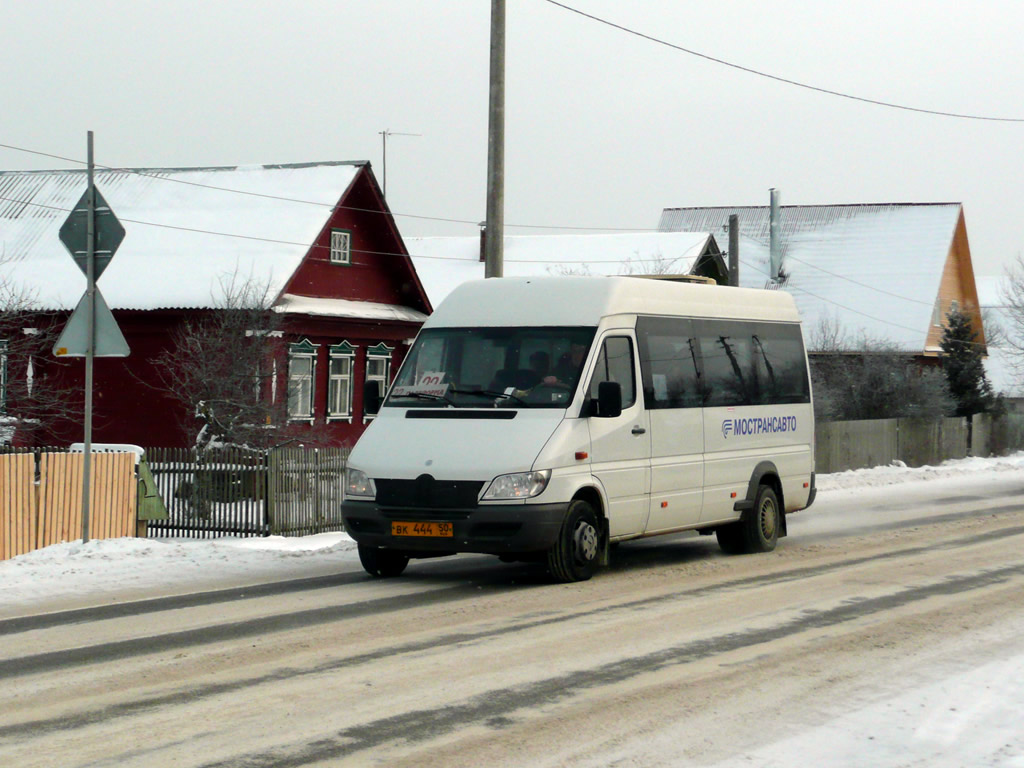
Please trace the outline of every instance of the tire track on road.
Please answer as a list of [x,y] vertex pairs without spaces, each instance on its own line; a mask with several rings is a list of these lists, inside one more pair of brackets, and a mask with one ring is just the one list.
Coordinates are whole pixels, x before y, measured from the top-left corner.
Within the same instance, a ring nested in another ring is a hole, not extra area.
[[956,577],[878,597],[849,602],[832,609],[807,613],[798,618],[772,627],[722,635],[671,647],[663,650],[529,683],[486,692],[458,704],[412,711],[358,725],[295,747],[205,763],[202,768],[289,768],[340,759],[397,742],[412,745],[447,736],[459,728],[470,726],[504,729],[516,723],[517,713],[557,704],[590,690],[621,683],[642,675],[781,640],[810,630],[827,628],[910,605],[940,595],[961,594],[1007,582],[1014,578],[1024,576],[1024,563],[1012,566]]
[[[402,644],[385,646],[371,652],[348,657],[305,668],[282,668],[272,673],[190,688],[49,719],[39,719],[0,727],[0,738],[17,738],[59,731],[64,732],[120,718],[132,716],[302,676],[319,675],[395,657],[485,640],[575,620],[580,614],[576,611],[568,611],[473,632],[458,632]],[[822,575],[868,563],[912,557],[941,550],[951,550],[1023,535],[1024,526],[986,532],[938,546],[916,546],[872,556],[845,559],[837,562],[791,569],[773,574],[752,576],[586,610],[588,616],[647,608],[655,605],[687,600],[729,591],[771,586]],[[322,613],[360,605],[359,613],[342,618],[353,618],[423,605],[423,597],[431,595],[430,604],[452,599],[453,592],[464,592],[467,588],[455,587],[407,596],[401,605],[394,605],[397,598],[391,597],[350,605],[299,613],[299,619],[307,620],[288,629],[319,622]],[[0,679],[59,669],[65,666],[58,661],[70,651],[59,651],[0,663]],[[80,664],[125,658],[125,647],[133,647],[139,656],[153,652],[152,643],[157,637],[77,649]],[[193,630],[168,636],[176,639],[167,646],[177,649],[183,636],[193,636],[208,630]],[[216,632],[217,639],[237,638],[235,630]],[[480,593],[475,587],[456,598],[479,597]],[[226,628],[248,625],[268,619],[221,625]],[[296,614],[284,614],[277,618],[289,618]]]

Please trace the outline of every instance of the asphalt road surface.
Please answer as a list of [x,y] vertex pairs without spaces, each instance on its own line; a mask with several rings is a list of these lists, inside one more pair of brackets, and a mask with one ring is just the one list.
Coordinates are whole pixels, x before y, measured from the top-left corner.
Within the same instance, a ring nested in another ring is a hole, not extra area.
[[0,620],[0,766],[305,766],[309,765],[454,766],[601,766],[713,765],[733,760],[862,704],[970,665],[1018,652],[1024,612],[1024,481],[1011,477],[994,484],[941,485],[909,496],[892,487],[821,496],[814,508],[790,517],[789,535],[772,554],[728,557],[720,552],[713,537],[675,536],[624,544],[613,552],[613,565],[585,584],[551,585],[541,569],[477,556],[413,562],[400,579],[373,580],[348,561],[333,575]]

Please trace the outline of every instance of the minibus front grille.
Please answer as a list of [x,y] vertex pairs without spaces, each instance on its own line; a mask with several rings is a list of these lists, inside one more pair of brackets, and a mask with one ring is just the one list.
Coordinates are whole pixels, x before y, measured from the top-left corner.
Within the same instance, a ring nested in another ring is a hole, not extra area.
[[428,509],[462,509],[471,510],[477,507],[479,494],[483,485],[483,481],[451,481],[437,480],[431,476],[424,474],[414,480],[394,479],[375,479],[376,501],[380,507],[394,507]]
[[451,522],[468,519],[472,515],[472,510],[456,510],[450,509],[398,507],[394,508],[380,508],[380,515],[388,520],[401,521],[443,521]]

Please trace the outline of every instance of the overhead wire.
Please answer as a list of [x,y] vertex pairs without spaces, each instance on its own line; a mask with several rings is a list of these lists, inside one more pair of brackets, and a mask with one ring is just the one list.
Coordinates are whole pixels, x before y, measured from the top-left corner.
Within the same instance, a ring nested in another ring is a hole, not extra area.
[[748,67],[681,46],[583,11],[556,0],[544,0],[550,4],[593,21],[632,35],[714,63],[778,82],[824,94],[883,107],[937,116],[969,120],[1014,123],[1024,123],[1024,118],[1001,117],[971,114],[915,107],[851,94],[813,85]]
[[[105,172],[126,173],[148,178],[218,191],[280,201],[322,207],[331,210],[342,210],[430,221],[480,226],[481,220],[459,219],[398,212],[373,208],[363,208],[275,195],[206,184],[161,174],[140,169],[123,168],[94,164],[95,168]],[[646,228],[599,227],[568,225],[522,224],[505,222],[506,227],[529,229],[617,232],[656,232],[656,229]],[[41,156],[82,165],[88,165],[85,161],[7,144],[0,143],[0,148]],[[160,170],[172,171],[189,170],[169,168]]]
[[[130,173],[159,180],[171,181],[224,192],[319,206],[332,210],[341,209],[382,214],[389,211],[342,206],[209,185],[131,169],[100,166],[105,171]],[[330,250],[330,245],[311,244],[233,233],[229,233],[133,219],[122,219],[122,222],[188,232],[299,247],[311,250],[319,249]],[[789,255],[790,259],[838,278],[892,297],[919,304],[930,306],[927,302],[911,299],[830,271]],[[917,331],[912,328],[879,318],[818,295],[798,286],[791,286],[790,290],[798,291],[848,311],[878,322],[906,330]],[[352,249],[353,253],[388,256],[414,256],[418,258],[457,261],[472,261],[464,258],[398,253]],[[67,208],[0,196],[3,201],[62,212],[71,212]],[[76,163],[83,162],[74,159],[0,143],[0,147]],[[565,260],[529,260],[505,259],[513,263],[541,263],[562,264]],[[622,259],[599,260],[595,259],[585,263],[622,263]],[[639,263],[664,261],[665,256],[648,259],[636,258]],[[437,218],[447,222],[470,223],[466,220]],[[556,229],[577,229],[576,227],[552,226]],[[604,231],[620,232],[620,229],[600,228]],[[768,276],[755,266],[747,264],[751,268]],[[670,260],[674,261],[683,257],[685,253]],[[326,259],[315,259],[319,261],[330,261]]]

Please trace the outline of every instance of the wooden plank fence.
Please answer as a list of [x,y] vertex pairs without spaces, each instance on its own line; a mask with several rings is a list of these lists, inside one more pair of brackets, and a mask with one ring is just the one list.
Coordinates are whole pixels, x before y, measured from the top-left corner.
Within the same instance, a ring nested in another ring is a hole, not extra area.
[[[16,453],[0,455],[0,560],[59,543],[79,539],[82,535],[82,480],[84,469],[84,455],[80,453]],[[134,535],[136,530],[137,484],[135,473],[135,455],[131,453],[93,453],[91,460],[90,515],[90,539],[103,539]]]
[[0,456],[0,561],[32,551],[35,547],[35,533],[37,525],[37,510],[35,480],[35,458],[31,453],[4,455]]

